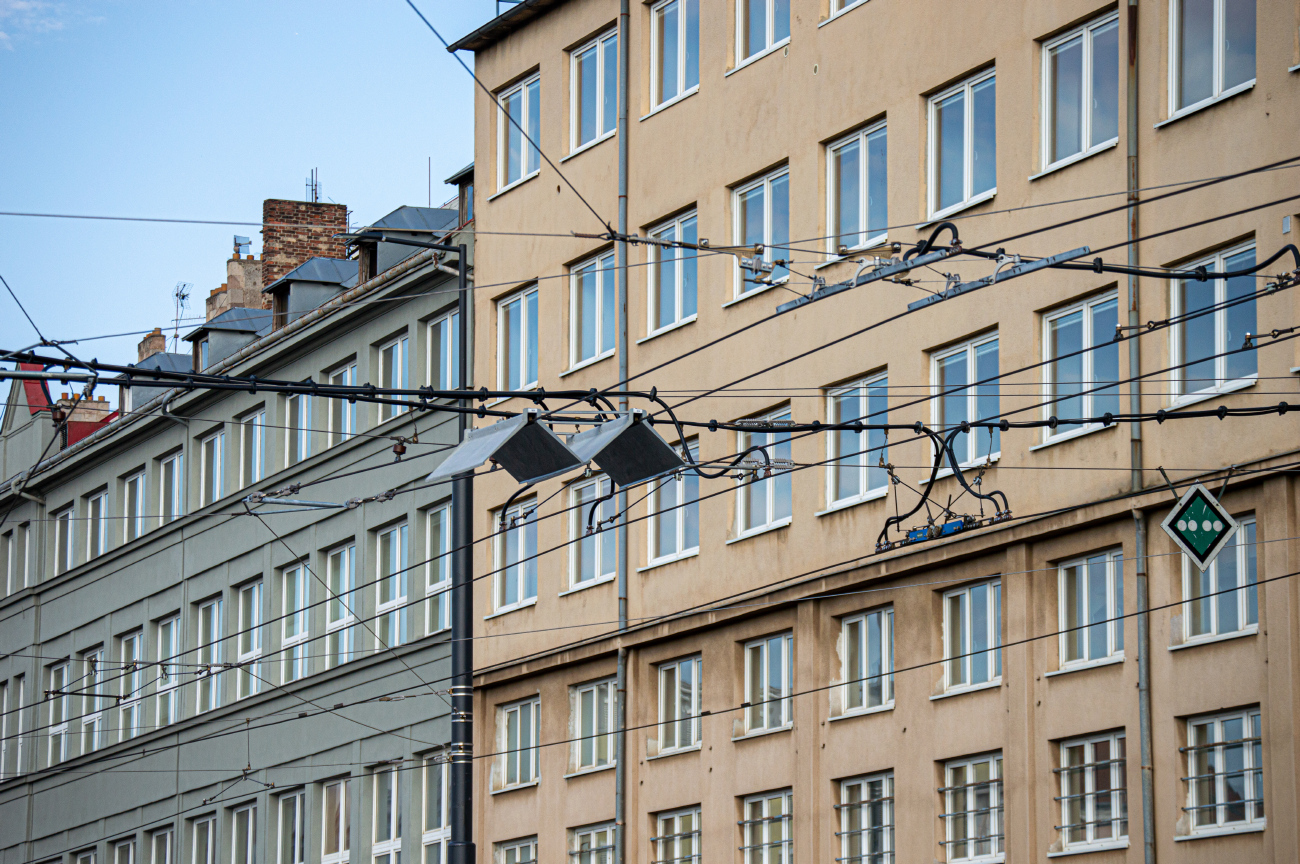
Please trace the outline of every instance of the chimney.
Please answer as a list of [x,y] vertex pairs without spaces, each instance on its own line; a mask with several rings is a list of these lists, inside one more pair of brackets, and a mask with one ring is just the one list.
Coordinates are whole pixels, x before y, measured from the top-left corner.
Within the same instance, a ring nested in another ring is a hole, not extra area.
[[146,359],[156,354],[166,351],[166,338],[163,334],[160,328],[154,328],[154,330],[143,338],[138,345],[138,362],[142,362]]
[[263,250],[261,264],[262,286],[268,286],[311,257],[346,258],[345,241],[332,236],[347,231],[347,207],[341,204],[267,199],[263,205]]
[[214,289],[206,300],[206,320],[210,320],[231,308],[269,308],[269,298],[262,296],[262,261],[250,254],[243,257],[236,253],[227,263],[228,281],[218,289]]

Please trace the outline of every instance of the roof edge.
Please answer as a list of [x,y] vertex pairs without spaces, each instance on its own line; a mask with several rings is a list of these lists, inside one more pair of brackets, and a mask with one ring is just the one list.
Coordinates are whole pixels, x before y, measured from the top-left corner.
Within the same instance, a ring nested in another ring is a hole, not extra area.
[[566,2],[566,0],[522,0],[515,6],[448,46],[448,51],[470,50],[477,51],[487,48],[514,32],[552,8]]

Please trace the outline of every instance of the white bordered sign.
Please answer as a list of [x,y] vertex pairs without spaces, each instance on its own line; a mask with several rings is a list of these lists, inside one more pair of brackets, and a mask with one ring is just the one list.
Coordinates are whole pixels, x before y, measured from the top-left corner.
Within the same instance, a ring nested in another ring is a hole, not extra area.
[[1208,568],[1223,547],[1238,529],[1239,525],[1217,499],[1201,483],[1195,483],[1182,497],[1162,523],[1162,528],[1202,572]]

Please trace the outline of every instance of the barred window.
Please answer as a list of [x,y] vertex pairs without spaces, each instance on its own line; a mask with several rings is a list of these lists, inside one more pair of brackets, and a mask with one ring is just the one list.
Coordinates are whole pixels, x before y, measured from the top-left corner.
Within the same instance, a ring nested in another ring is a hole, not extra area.
[[839,813],[841,830],[837,833],[841,841],[841,856],[835,861],[850,864],[894,864],[894,818],[893,773],[887,772],[848,780],[841,782]]
[[1061,746],[1061,766],[1055,770],[1060,779],[1061,824],[1057,826],[1064,849],[1086,849],[1091,846],[1109,846],[1128,836],[1126,764],[1126,738],[1120,733],[1064,742]]
[[651,838],[653,856],[651,864],[697,864],[700,860],[700,837],[701,833],[700,808],[696,807],[671,812],[658,814],[656,818],[657,836]]
[[1262,825],[1265,817],[1263,797],[1261,715],[1258,707],[1220,715],[1188,719],[1188,746],[1181,748],[1186,755],[1188,775],[1182,779],[1188,784],[1188,803],[1183,809],[1190,814],[1193,834],[1226,828]]
[[793,864],[792,815],[792,789],[780,791],[751,796],[744,800],[744,819],[739,822],[743,844],[741,848],[744,864]]
[[613,858],[615,826],[611,823],[573,830],[571,833],[571,845],[569,856],[572,864],[611,864]]
[[525,839],[497,844],[496,849],[496,864],[529,864],[536,861],[536,852],[537,840],[536,836]]
[[940,817],[943,821],[945,840],[941,841],[947,852],[947,860],[971,862],[1002,861],[1004,853],[1002,786],[1002,760],[1000,752],[983,756],[954,760],[947,763],[945,773],[947,785],[939,790],[944,797],[944,811]]

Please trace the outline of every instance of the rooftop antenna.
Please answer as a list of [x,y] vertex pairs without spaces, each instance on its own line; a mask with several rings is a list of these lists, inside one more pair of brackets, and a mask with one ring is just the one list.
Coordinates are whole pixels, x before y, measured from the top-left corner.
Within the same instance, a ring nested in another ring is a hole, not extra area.
[[182,312],[188,308],[190,293],[194,283],[181,281],[176,283],[173,293],[175,304],[173,347],[179,350],[179,322],[182,317]]
[[318,203],[320,199],[320,185],[317,168],[313,168],[306,181],[306,200],[312,203]]

